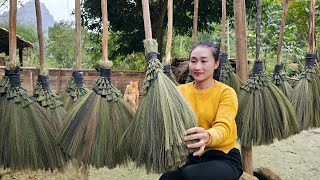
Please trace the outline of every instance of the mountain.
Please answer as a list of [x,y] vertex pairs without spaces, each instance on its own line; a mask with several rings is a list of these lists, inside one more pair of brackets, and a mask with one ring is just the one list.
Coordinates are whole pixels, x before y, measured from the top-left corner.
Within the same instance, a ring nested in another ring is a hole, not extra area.
[[[19,8],[17,10],[17,23],[20,23],[33,26],[36,27],[36,17],[35,4],[34,0],[30,0],[30,1],[23,5]],[[53,17],[50,13],[48,9],[46,7],[44,3],[40,3],[42,18],[42,23],[43,31],[46,32],[47,32],[48,28],[54,25],[55,21]],[[9,19],[9,10],[1,15],[0,16],[0,23],[8,23]]]

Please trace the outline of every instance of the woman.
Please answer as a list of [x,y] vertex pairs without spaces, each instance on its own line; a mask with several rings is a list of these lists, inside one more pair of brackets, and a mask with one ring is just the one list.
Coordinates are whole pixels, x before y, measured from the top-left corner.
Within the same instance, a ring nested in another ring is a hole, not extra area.
[[237,142],[237,130],[235,121],[235,117],[237,113],[238,105],[237,97],[235,91],[230,87],[216,80],[218,77],[219,62],[218,58],[219,54],[219,47],[210,42],[201,42],[192,49],[190,55],[189,72],[195,81],[178,87],[181,92],[190,104],[197,116],[199,127],[195,127],[187,130],[183,141],[199,140],[195,143],[189,144],[186,147],[198,150],[189,156],[186,165],[173,172],[167,172],[160,177],[160,180],[202,180],[239,179],[242,174],[242,167],[241,158]]

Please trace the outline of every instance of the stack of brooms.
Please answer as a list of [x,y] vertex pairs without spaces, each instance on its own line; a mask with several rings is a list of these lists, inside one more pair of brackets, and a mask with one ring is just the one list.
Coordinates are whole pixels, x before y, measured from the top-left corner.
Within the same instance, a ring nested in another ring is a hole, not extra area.
[[294,89],[290,97],[290,99],[296,111],[297,117],[302,129],[306,129],[314,127],[320,127],[320,103],[319,99],[320,93],[320,88],[319,84],[320,84],[319,74],[317,72],[315,65],[316,56],[315,55],[315,38],[314,40],[315,34],[315,0],[311,0],[310,10],[309,33],[309,51],[306,56],[305,63],[305,68],[303,72],[299,76],[300,80]]
[[75,104],[69,109],[69,112],[66,118],[66,123],[59,136],[61,147],[64,152],[73,158],[83,162],[85,166],[88,165],[92,165],[98,168],[106,166],[109,168],[113,168],[118,164],[122,164],[126,159],[124,153],[125,149],[117,149],[118,142],[126,129],[133,118],[133,112],[130,107],[122,98],[120,91],[115,88],[111,83],[111,69],[112,62],[107,59],[108,51],[107,52],[108,37],[107,0],[102,0],[101,2],[103,29],[102,52],[102,61],[99,63],[100,67],[100,74],[93,87],[93,91],[84,96]]
[[[143,91],[143,96],[141,100],[134,119],[126,131],[119,147],[127,150],[131,159],[135,162],[137,167],[144,167],[149,172],[161,173],[175,169],[184,165],[189,153],[185,143],[182,139],[186,129],[197,126],[196,117],[191,108],[176,87],[176,86],[162,71],[163,67],[157,56],[157,43],[152,37],[149,7],[149,0],[143,0],[142,4],[145,32],[145,36],[144,45],[148,67],[142,89]],[[169,7],[173,3],[168,0]]]
[[44,46],[42,30],[42,19],[40,6],[40,2],[41,1],[37,0],[35,2],[36,15],[37,19],[37,30],[39,42],[40,58],[40,68],[37,82],[33,93],[33,97],[38,104],[45,109],[53,121],[58,121],[60,129],[62,126],[62,121],[66,114],[66,112],[64,108],[63,107],[63,103],[59,100],[57,95],[51,91],[49,84],[49,77],[48,72],[45,68],[44,61]]
[[9,61],[6,65],[5,76],[1,83],[0,92],[1,99],[0,132],[0,166],[14,170],[19,170],[28,169],[33,170],[42,169],[46,170],[50,169],[52,170],[63,167],[63,160],[61,151],[58,147],[55,138],[58,125],[56,122],[51,120],[45,110],[32,100],[21,86],[20,81],[20,70],[16,63],[16,14],[17,4],[16,0],[10,0],[9,38]]

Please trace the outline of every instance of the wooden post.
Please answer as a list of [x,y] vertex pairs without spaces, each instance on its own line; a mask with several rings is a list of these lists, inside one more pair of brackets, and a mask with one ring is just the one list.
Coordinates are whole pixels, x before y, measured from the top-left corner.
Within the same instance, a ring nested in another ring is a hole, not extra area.
[[309,29],[309,52],[310,54],[314,54],[315,52],[315,0],[310,0],[310,12]]
[[19,54],[20,66],[23,66],[23,48],[19,48]]
[[[77,70],[81,70],[82,69],[81,66],[82,61],[81,56],[81,17],[80,0],[75,0],[75,11],[76,29],[76,68]],[[59,71],[60,73],[60,70]]]
[[102,17],[103,31],[102,48],[102,61],[108,61],[108,17],[107,4],[107,0],[101,0],[101,5]]
[[221,51],[222,53],[226,53],[225,37],[225,33],[226,29],[225,31],[226,27],[225,29],[226,21],[226,0],[222,0],[222,11],[221,26],[221,43],[220,48],[221,46]]
[[[247,50],[246,25],[246,17],[245,0],[234,0],[234,8],[235,24],[236,46],[236,70],[237,74],[244,83],[248,78],[248,71]],[[253,175],[253,169],[252,150],[252,146],[241,146],[241,153],[243,164],[243,170],[247,173]]]
[[44,73],[44,45],[42,29],[42,18],[40,4],[40,0],[35,0],[36,15],[37,23],[37,31],[39,42],[40,58],[40,74],[43,73]]
[[168,0],[168,32],[167,37],[166,54],[166,64],[168,65],[172,63],[170,63],[171,61],[171,48],[172,44],[173,28],[173,0]]
[[278,44],[277,55],[277,64],[279,64],[280,65],[282,61],[281,62],[281,57],[282,51],[281,53],[282,46],[284,35],[284,30],[286,19],[286,15],[287,13],[289,0],[284,0],[283,3],[283,7],[282,20],[280,28],[280,32]]
[[17,4],[17,0],[10,0],[9,24],[9,61],[13,64],[15,63],[16,57],[16,48],[17,44],[16,39],[16,22]]
[[198,8],[199,0],[194,0],[194,11],[193,26],[193,31],[192,40],[193,46],[195,46],[197,42],[197,37],[198,21]]

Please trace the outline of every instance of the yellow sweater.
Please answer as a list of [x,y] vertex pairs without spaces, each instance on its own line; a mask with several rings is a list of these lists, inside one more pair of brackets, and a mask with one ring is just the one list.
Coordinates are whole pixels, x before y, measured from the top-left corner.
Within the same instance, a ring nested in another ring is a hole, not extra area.
[[178,86],[179,90],[187,100],[191,106],[198,118],[198,125],[206,130],[211,136],[210,140],[207,144],[205,151],[212,150],[219,150],[228,153],[231,149],[235,148],[239,148],[236,142],[237,140],[237,130],[236,126],[235,117],[237,113],[238,107],[238,103],[237,96],[234,90],[230,87],[215,80],[215,84],[209,88],[204,90],[199,90],[195,89],[192,82],[190,83]]

